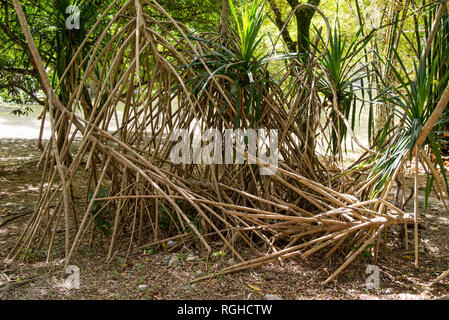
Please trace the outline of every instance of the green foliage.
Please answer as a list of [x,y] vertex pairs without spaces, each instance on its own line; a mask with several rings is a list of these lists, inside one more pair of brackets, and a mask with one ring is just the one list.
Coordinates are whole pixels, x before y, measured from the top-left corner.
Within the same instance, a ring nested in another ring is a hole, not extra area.
[[178,259],[182,260],[186,260],[187,256],[188,255],[184,252],[181,252],[177,254]]
[[[166,231],[169,230],[171,223],[174,223],[182,226],[184,232],[189,233],[193,233],[193,231],[187,222],[188,221],[179,221],[178,217],[173,211],[173,206],[170,204],[164,205],[160,204],[158,209],[159,213],[159,226]],[[194,226],[200,233],[202,232],[199,226],[200,214],[191,215],[188,211],[184,211],[187,217]],[[182,207],[184,203],[183,201],[177,201],[178,206]]]
[[226,256],[226,252],[222,250],[218,251],[216,251],[212,253],[212,256],[211,260],[212,262],[216,262],[222,259]]
[[[401,164],[404,157],[409,154],[411,160],[416,141],[422,128],[427,121],[439,100],[442,94],[441,87],[446,85],[449,77],[449,71],[440,78],[436,73],[437,59],[432,60],[429,67],[425,59],[414,65],[415,69],[416,79],[411,78],[398,52],[394,50],[395,57],[402,69],[398,69],[388,61],[383,63],[389,64],[399,85],[385,86],[378,96],[379,102],[393,110],[393,114],[389,117],[388,122],[380,136],[378,152],[379,156],[372,169],[368,179],[380,173],[380,177],[374,186],[372,197],[378,194],[389,181],[397,167]],[[435,155],[435,157],[448,187],[446,173],[441,156],[441,136],[437,131],[438,126],[435,127],[425,142]],[[394,127],[394,136],[388,141],[387,131],[391,129],[391,125],[394,115],[401,120],[401,125]],[[438,121],[438,125],[448,122],[449,118],[445,116]],[[428,179],[428,183],[433,183],[433,179]]]
[[[334,96],[333,87],[335,91],[337,106],[338,109],[351,124],[351,129],[354,129],[357,115],[357,100],[356,91],[362,88],[356,83],[367,77],[368,70],[367,65],[359,63],[366,57],[363,51],[371,38],[371,35],[361,39],[363,28],[360,28],[352,38],[348,38],[348,35],[342,32],[338,17],[328,39],[329,44],[326,48],[320,62],[325,71],[325,75],[319,83],[321,91],[332,105]],[[347,128],[343,120],[334,109],[330,112],[331,128],[331,142],[329,146],[333,154],[337,154],[344,141],[347,134]],[[321,40],[325,45],[325,39],[320,35]]]
[[221,250],[222,251],[216,251],[212,253],[212,257],[218,258],[219,257],[224,257],[226,254],[226,252]]
[[[201,233],[201,229],[199,227],[200,214],[196,214],[194,217],[189,216],[190,223],[191,222],[197,230]],[[189,233],[193,233],[193,231],[190,227],[188,223],[185,220],[183,224],[184,226],[184,231]]]
[[238,15],[234,6],[232,0],[229,0],[229,5],[237,25],[238,35],[240,41],[239,44],[239,59],[249,64],[252,59],[256,60],[260,57],[262,53],[256,55],[256,51],[260,43],[263,39],[265,35],[260,35],[260,31],[266,16],[263,12],[265,1],[261,2],[260,0],[252,1],[252,5],[248,4],[244,5],[240,16]]
[[12,115],[19,116],[27,116],[34,111],[33,110],[30,106],[25,106],[23,110],[21,109],[16,109],[12,111],[11,112]]
[[[36,43],[40,55],[51,80],[53,88],[59,87],[58,93],[63,102],[67,103],[73,90],[82,78],[86,64],[80,65],[81,60],[85,58],[96,38],[101,34],[113,15],[124,5],[126,1],[119,1],[110,9],[109,13],[98,22],[98,18],[113,1],[85,0],[53,0],[49,1],[31,0],[23,0],[21,4]],[[0,50],[0,95],[6,102],[23,103],[34,99],[28,93],[35,95],[40,90],[38,78],[30,59],[30,55],[19,24],[11,1],[1,1],[0,6],[0,39],[2,46]],[[195,27],[216,22],[217,16],[208,2],[192,0],[160,0],[159,3],[177,20]],[[65,11],[70,4],[78,7],[80,11],[80,28],[69,30],[66,26],[66,20],[70,14]],[[97,22],[99,23],[98,27],[85,42],[79,59],[73,63],[73,67],[65,77],[66,81],[61,81],[62,75],[88,33]],[[151,6],[145,6],[146,13],[153,17]],[[106,32],[105,39],[109,39],[112,34]],[[211,0],[211,4],[218,4],[218,0]],[[104,68],[110,68],[105,63]],[[82,105],[83,109],[90,107]]]
[[165,207],[166,206],[161,205],[160,204],[158,209],[159,217],[159,227],[160,225],[163,229],[168,230],[170,223],[171,216]]
[[[104,208],[104,200],[95,200],[92,206],[90,213],[92,215],[95,229],[103,235],[108,236],[112,234],[110,230],[112,226],[112,213]],[[108,195],[108,191],[105,187],[101,187],[96,197],[97,199],[107,197]],[[91,201],[93,196],[93,190],[89,190],[89,201]]]
[[[374,244],[368,244],[361,253],[360,256],[360,257],[362,260],[369,259],[372,257],[371,249],[376,245]],[[354,252],[355,251],[359,250],[362,246],[362,244],[354,248]]]
[[37,257],[39,253],[35,251],[30,248],[27,250],[24,248],[23,248],[18,255],[19,258],[25,258],[23,259],[28,260],[33,259]]
[[[37,48],[47,71],[53,87],[57,88],[57,94],[63,103],[67,104],[73,91],[82,78],[86,64],[81,65],[81,60],[86,56],[94,42],[93,39],[100,34],[109,21],[107,16],[101,20],[98,28],[92,33],[92,37],[85,42],[78,59],[74,62],[63,80],[61,78],[76,52],[92,27],[98,20],[98,15],[111,3],[108,1],[72,0],[56,0],[48,1],[26,0],[21,3],[28,23],[36,43]],[[40,85],[37,73],[30,59],[29,49],[23,37],[22,31],[10,1],[3,1],[0,5],[0,29],[8,31],[1,33],[0,37],[2,41],[1,56],[6,56],[8,59],[0,59],[0,91],[8,91],[11,98],[16,97],[19,90],[26,100],[36,99],[35,95],[39,90]],[[69,5],[74,5],[78,7],[81,13],[79,29],[67,29],[66,21],[70,14],[65,11]],[[81,106],[86,112],[90,107],[83,102]],[[106,34],[106,39],[110,37],[110,34]]]
[[[262,45],[265,35],[260,35],[262,26],[265,20],[266,15],[263,10],[265,3],[258,0],[244,6],[240,16],[230,0],[230,8],[236,22],[237,30],[230,29],[230,39],[223,41],[220,31],[213,29],[212,33],[218,37],[213,40],[208,40],[193,33],[190,37],[195,40],[203,42],[210,47],[210,51],[201,56],[195,58],[185,69],[192,69],[196,72],[197,76],[190,78],[188,82],[194,95],[200,98],[204,91],[212,85],[211,81],[214,77],[221,76],[231,80],[227,88],[228,98],[235,107],[235,112],[232,114],[228,105],[228,101],[224,101],[217,119],[223,116],[227,122],[234,123],[234,128],[253,126],[259,119],[262,111],[263,97],[268,94],[268,87],[269,75],[267,69],[268,63],[293,57],[293,55],[272,55],[270,50],[264,49]],[[210,72],[204,67],[205,63]]]

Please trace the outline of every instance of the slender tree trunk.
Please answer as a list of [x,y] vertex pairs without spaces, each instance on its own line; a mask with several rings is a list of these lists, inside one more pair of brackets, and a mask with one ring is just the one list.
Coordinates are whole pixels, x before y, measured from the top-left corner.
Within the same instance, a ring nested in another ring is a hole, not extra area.
[[[299,9],[295,13],[297,24],[297,45],[298,53],[300,57],[305,57],[308,55],[310,48],[310,30],[311,22],[315,13],[315,9],[308,7]],[[287,0],[292,9],[300,4],[298,0]],[[320,0],[309,0],[308,4],[318,7],[320,3]]]
[[282,30],[281,36],[285,43],[289,52],[294,52],[296,51],[297,43],[293,41],[288,30],[288,28],[283,28],[286,22],[282,19],[282,15],[280,10],[275,1],[276,0],[268,0],[268,2],[271,8],[274,15],[274,21],[277,27],[280,31]]
[[229,0],[223,0],[222,3],[222,14],[221,31],[222,35],[228,35],[229,31]]

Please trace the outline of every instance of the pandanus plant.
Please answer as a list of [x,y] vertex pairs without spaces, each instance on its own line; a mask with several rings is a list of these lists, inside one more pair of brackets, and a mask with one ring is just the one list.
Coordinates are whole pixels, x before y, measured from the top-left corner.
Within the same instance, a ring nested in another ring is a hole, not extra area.
[[[192,91],[197,97],[201,97],[205,90],[209,88],[213,77],[230,80],[228,87],[228,100],[235,104],[235,112],[231,112],[227,100],[224,101],[217,119],[223,115],[228,122],[234,122],[234,127],[247,126],[252,127],[260,118],[262,111],[262,101],[267,92],[269,78],[267,66],[270,61],[286,59],[294,55],[278,55],[266,54],[261,48],[266,34],[261,34],[261,29],[266,17],[264,11],[265,1],[256,0],[249,4],[244,5],[239,13],[231,0],[229,0],[230,10],[235,21],[236,28],[230,28],[231,40],[224,43],[216,39],[210,41],[192,34],[191,39],[207,43],[213,50],[195,58],[187,68],[193,68],[198,76],[190,78],[189,83],[192,87]],[[220,35],[220,31],[214,30],[215,34]],[[204,69],[204,62],[210,71]]]
[[[410,160],[414,154],[415,143],[424,125],[427,121],[438,103],[449,78],[449,74],[447,70],[444,75],[437,72],[439,57],[435,55],[429,60],[432,64],[428,65],[427,59],[421,59],[418,63],[414,63],[416,78],[412,79],[403,61],[395,49],[395,57],[400,67],[390,66],[399,85],[385,86],[378,96],[378,101],[386,107],[392,109],[393,113],[388,119],[384,130],[380,133],[378,149],[379,155],[372,168],[369,178],[379,175],[372,192],[373,197],[379,194],[389,182],[408,155]],[[444,179],[446,188],[449,192],[447,177],[440,150],[443,142],[441,133],[438,128],[449,120],[447,110],[446,114],[442,116],[428,136],[423,146],[428,148],[433,154]],[[435,177],[428,172],[426,191],[426,205]],[[388,135],[394,117],[400,120],[398,124],[393,127],[393,135],[390,139]]]
[[[362,38],[362,33],[363,29],[361,28],[350,38],[348,35],[341,32],[339,19],[337,19],[335,25],[329,35],[328,44],[321,59],[320,63],[325,73],[320,82],[320,91],[324,94],[325,98],[333,107],[329,114],[330,136],[329,147],[333,155],[340,153],[347,134],[347,129],[342,116],[350,122],[352,130],[354,128],[357,115],[357,103],[358,99],[356,93],[362,87],[358,84],[366,77],[368,72],[367,65],[361,63],[366,54],[364,50],[371,37],[372,33]],[[324,39],[320,36],[321,42],[326,43]]]

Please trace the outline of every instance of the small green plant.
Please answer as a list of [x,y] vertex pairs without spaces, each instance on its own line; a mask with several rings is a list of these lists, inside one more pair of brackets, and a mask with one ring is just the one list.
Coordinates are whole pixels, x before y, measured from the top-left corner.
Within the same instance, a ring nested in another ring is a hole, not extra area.
[[[110,229],[112,226],[112,213],[107,210],[103,208],[104,204],[104,200],[95,200],[93,204],[90,212],[93,217],[94,221],[94,228],[98,231],[103,235],[109,236],[111,233]],[[108,194],[107,188],[101,187],[96,197],[97,199],[106,197]],[[93,192],[91,189],[89,192],[89,201],[91,201],[93,196]]]
[[[198,214],[193,217],[193,218],[189,216],[188,217],[190,221],[201,234],[201,230],[199,227],[200,214]],[[192,230],[187,222],[184,222],[184,231],[188,233],[193,233],[193,230]],[[193,236],[196,237],[196,235]]]
[[213,252],[212,256],[215,257],[224,257],[226,254],[226,252],[221,250],[222,251],[219,251]]
[[185,260],[187,258],[187,254],[185,253],[178,253],[177,255],[180,260]]
[[163,229],[167,231],[170,225],[170,218],[171,220],[170,214],[164,205],[159,205],[158,211],[159,213],[159,226]]
[[216,251],[212,253],[212,262],[215,262],[226,256],[226,252],[222,250],[218,251]]
[[[176,214],[172,214],[173,207],[171,204],[165,205],[160,204],[158,209],[159,213],[159,226],[165,230],[169,230],[171,223],[176,223],[174,224],[182,225],[184,232],[189,233],[194,233],[190,225],[187,221],[180,222]],[[187,217],[192,225],[201,233],[201,229],[199,227],[200,214],[196,214],[195,216],[189,215],[188,210],[185,211]],[[177,205],[182,208],[184,208],[184,203],[181,201],[177,201]],[[196,235],[193,236],[196,237]]]
[[39,255],[31,249],[27,249],[29,250],[22,249],[18,256],[20,258],[25,258],[27,260],[34,258],[35,258]]
[[[362,252],[361,252],[360,256],[362,260],[368,259],[372,257],[371,249],[376,245],[372,244],[368,244]],[[361,248],[362,245],[358,245],[360,246],[354,247],[354,251],[356,251]]]

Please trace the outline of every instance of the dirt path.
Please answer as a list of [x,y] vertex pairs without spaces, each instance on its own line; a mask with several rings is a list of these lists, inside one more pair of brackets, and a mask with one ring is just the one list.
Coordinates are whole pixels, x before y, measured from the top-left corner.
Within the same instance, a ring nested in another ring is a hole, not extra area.
[[[438,199],[433,199],[424,220],[426,227],[420,230],[421,267],[415,270],[412,252],[405,252],[398,238],[399,229],[389,230],[387,253],[381,252],[377,265],[380,271],[380,289],[366,289],[366,266],[374,263],[370,257],[365,258],[359,257],[330,284],[324,286],[320,283],[343,262],[343,255],[336,255],[324,261],[321,256],[314,256],[306,260],[295,258],[285,261],[283,265],[272,263],[255,269],[219,277],[192,285],[186,283],[197,277],[216,270],[233,262],[229,253],[206,260],[199,251],[185,247],[175,252],[163,251],[152,248],[130,257],[125,264],[123,257],[118,257],[110,264],[105,264],[106,246],[96,241],[92,247],[82,246],[72,261],[80,270],[80,289],[69,289],[65,283],[68,276],[62,269],[62,241],[56,243],[56,251],[47,265],[45,251],[30,255],[28,263],[7,262],[5,258],[22,231],[37,199],[41,172],[35,166],[40,153],[36,149],[36,140],[0,139],[0,225],[12,217],[23,214],[0,227],[0,282],[6,283],[6,278],[19,285],[4,292],[0,283],[0,299],[261,299],[266,294],[274,294],[284,299],[433,299],[449,295],[449,280],[429,288],[430,281],[434,279],[443,271],[449,268],[448,217]],[[222,245],[216,242],[214,250],[221,251]],[[245,256],[254,256],[253,252],[246,250]]]

